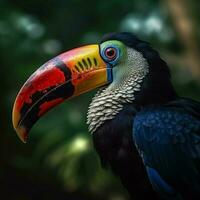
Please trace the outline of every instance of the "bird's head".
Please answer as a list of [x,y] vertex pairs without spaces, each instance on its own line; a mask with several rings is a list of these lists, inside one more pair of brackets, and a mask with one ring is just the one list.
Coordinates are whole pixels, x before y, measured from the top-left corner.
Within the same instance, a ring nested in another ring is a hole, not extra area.
[[[28,133],[37,120],[48,111],[65,100],[89,91],[96,88],[104,86],[94,98],[89,110],[88,117],[88,122],[90,126],[90,130],[93,131],[104,121],[112,118],[122,109],[123,104],[136,102],[142,105],[157,102],[163,102],[175,94],[170,82],[170,75],[169,70],[165,62],[160,58],[158,53],[150,47],[148,43],[140,40],[132,34],[128,33],[112,33],[104,36],[100,44],[89,45],[77,48],[66,52],[49,61],[40,67],[25,83],[17,95],[13,109],[13,125],[21,140],[25,142],[27,138]],[[95,116],[99,109],[98,117]],[[96,124],[99,119],[101,123]]]

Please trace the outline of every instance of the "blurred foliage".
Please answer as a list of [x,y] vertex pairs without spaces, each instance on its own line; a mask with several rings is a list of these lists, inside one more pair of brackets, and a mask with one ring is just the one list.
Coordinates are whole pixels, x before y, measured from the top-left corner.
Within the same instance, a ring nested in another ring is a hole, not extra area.
[[[124,200],[128,198],[126,192],[117,179],[108,171],[103,170],[100,165],[98,157],[93,149],[91,137],[88,133],[86,123],[86,114],[88,105],[94,93],[87,94],[61,105],[46,116],[33,128],[31,138],[27,145],[23,145],[17,138],[12,128],[11,116],[13,102],[18,90],[30,74],[46,61],[65,50],[88,43],[96,43],[104,33],[115,31],[128,31],[136,33],[139,37],[150,42],[161,54],[170,65],[174,84],[180,95],[200,100],[199,89],[199,80],[195,79],[188,65],[184,63],[182,54],[184,45],[179,39],[179,35],[164,1],[150,0],[143,1],[117,0],[89,0],[85,1],[79,0],[49,0],[45,1],[33,0],[28,1],[18,0],[0,0],[0,64],[1,81],[0,116],[1,120],[0,129],[0,176],[1,196],[7,199],[23,199],[27,200],[34,199],[82,199],[97,199]],[[199,13],[195,12],[200,3],[196,1],[192,1],[190,9],[194,11],[191,19],[200,27]],[[199,45],[200,28],[196,28],[197,42]]]

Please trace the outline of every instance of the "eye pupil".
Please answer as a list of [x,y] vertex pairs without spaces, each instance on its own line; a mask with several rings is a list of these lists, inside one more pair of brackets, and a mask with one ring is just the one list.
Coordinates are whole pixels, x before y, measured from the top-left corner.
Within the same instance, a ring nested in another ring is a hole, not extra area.
[[107,51],[107,55],[109,56],[113,56],[115,53],[113,49],[111,49]]
[[116,49],[109,47],[111,48],[107,48],[105,53],[106,57],[110,59],[114,59],[116,56]]

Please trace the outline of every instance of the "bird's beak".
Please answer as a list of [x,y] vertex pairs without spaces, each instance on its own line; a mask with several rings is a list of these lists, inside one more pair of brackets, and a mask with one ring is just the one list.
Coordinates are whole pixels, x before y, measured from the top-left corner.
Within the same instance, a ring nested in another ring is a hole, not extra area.
[[29,132],[32,127],[39,118],[52,108],[59,104],[65,100],[81,94],[101,86],[104,86],[112,81],[112,72],[110,67],[103,60],[100,55],[99,45],[89,45],[83,47],[77,48],[66,52],[60,55],[49,61],[42,66],[28,79],[19,92],[16,98],[13,109],[13,125],[20,139],[24,142],[26,142]]

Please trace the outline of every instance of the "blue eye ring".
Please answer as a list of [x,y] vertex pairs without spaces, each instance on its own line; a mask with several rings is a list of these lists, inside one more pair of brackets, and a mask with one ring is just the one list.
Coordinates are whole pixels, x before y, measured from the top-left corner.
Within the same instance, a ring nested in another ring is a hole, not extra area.
[[118,60],[120,53],[120,52],[119,48],[118,48],[114,46],[109,46],[105,47],[102,51],[102,56],[105,61],[111,64],[116,64],[117,59]]

